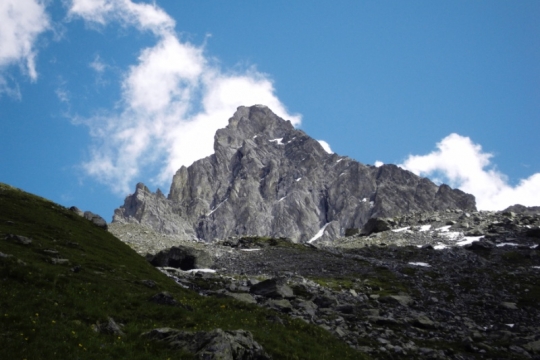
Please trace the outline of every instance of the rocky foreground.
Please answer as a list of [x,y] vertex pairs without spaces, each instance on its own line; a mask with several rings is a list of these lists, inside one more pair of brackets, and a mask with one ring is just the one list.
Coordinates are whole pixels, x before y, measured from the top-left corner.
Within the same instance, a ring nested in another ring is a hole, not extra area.
[[[204,296],[233,297],[241,301],[257,304],[322,327],[345,341],[352,347],[370,354],[375,358],[492,359],[540,359],[540,216],[537,209],[516,207],[504,212],[466,212],[458,210],[413,214],[401,217],[370,220],[363,229],[351,230],[349,236],[330,243],[296,244],[287,240],[252,237],[232,238],[213,245],[189,242],[147,258],[183,286],[192,289]],[[125,223],[117,236],[130,239],[131,245],[143,252],[144,235],[156,236],[149,231],[133,226],[129,237]]]

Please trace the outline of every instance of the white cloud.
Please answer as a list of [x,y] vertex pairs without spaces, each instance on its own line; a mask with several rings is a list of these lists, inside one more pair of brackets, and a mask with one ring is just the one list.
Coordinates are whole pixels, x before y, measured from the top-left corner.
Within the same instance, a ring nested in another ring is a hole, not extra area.
[[379,167],[385,164],[384,163],[384,162],[378,160],[376,161],[375,161],[374,165],[375,167]]
[[333,154],[333,151],[332,151],[330,146],[326,141],[322,140],[318,140],[318,141],[325,151],[330,154]]
[[[38,75],[35,64],[35,59],[36,55],[35,44],[39,35],[50,28],[50,23],[49,18],[45,12],[45,6],[43,1],[35,0],[2,0],[0,3],[0,71],[10,65],[19,64],[33,81],[37,80]],[[10,90],[4,77],[0,73],[0,92],[7,92],[18,91],[12,89]]]
[[125,26],[134,26],[142,31],[150,31],[157,35],[169,34],[173,32],[175,24],[173,19],[155,4],[139,3],[134,3],[130,0],[72,0],[69,4],[68,16],[73,17],[81,17],[91,24],[97,24],[104,25],[109,22],[116,21]]
[[481,146],[472,142],[470,138],[453,133],[441,140],[437,145],[437,149],[429,154],[425,155],[410,155],[400,166],[421,176],[442,176],[442,181],[448,182],[451,186],[460,188],[464,191],[475,195],[478,208],[484,210],[500,210],[517,203],[529,206],[540,206],[540,173],[535,174],[526,179],[522,179],[516,186],[510,186],[505,175],[494,169],[491,163],[492,154],[483,152]]
[[94,59],[89,65],[90,69],[91,68],[99,74],[102,74],[105,70],[107,67],[107,66],[101,59],[99,55],[96,55]]
[[204,54],[204,47],[181,41],[174,31],[174,21],[155,5],[135,4],[130,1],[96,1],[74,0],[69,11],[72,17],[79,16],[88,22],[106,25],[108,21],[118,21],[124,26],[134,26],[140,30],[149,30],[157,36],[156,45],[142,50],[135,64],[128,69],[122,81],[122,96],[120,109],[84,121],[89,126],[96,145],[91,149],[91,159],[83,165],[88,174],[109,185],[117,193],[128,193],[133,181],[140,181],[144,170],[152,167],[155,171],[153,183],[164,184],[170,181],[174,173],[183,165],[189,166],[192,162],[213,153],[213,137],[216,130],[225,126],[239,105],[265,104],[280,116],[290,120],[297,126],[300,122],[300,115],[290,115],[276,96],[272,81],[253,67],[239,73],[227,73],[209,62]]

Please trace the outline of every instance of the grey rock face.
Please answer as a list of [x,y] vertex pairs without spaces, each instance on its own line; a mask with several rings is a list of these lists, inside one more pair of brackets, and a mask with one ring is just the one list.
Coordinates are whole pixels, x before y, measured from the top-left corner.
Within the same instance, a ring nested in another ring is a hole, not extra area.
[[419,177],[394,165],[372,166],[362,164],[347,157],[327,153],[318,142],[292,126],[290,122],[280,118],[265,106],[238,107],[227,127],[216,132],[213,155],[197,161],[190,166],[180,168],[173,178],[168,199],[159,192],[155,194],[142,184],[137,185],[135,193],[127,197],[123,206],[115,211],[113,222],[132,222],[141,224],[166,234],[181,234],[190,239],[202,239],[208,241],[243,235],[254,235],[290,238],[297,242],[306,242],[314,239],[331,240],[344,235],[346,229],[361,228],[371,217],[388,217],[415,211],[431,211],[457,208],[469,211],[476,210],[474,197],[459,190],[454,190],[445,185],[437,186],[428,179]]

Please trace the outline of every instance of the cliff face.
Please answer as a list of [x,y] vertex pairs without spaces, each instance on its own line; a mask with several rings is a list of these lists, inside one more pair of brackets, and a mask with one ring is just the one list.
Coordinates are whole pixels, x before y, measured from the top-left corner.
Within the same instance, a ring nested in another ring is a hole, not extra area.
[[428,179],[419,177],[394,165],[368,166],[346,157],[327,153],[318,142],[276,115],[265,106],[239,107],[227,127],[216,132],[214,146],[215,153],[177,171],[173,178],[168,199],[160,192],[153,194],[142,184],[137,185],[135,193],[127,197],[123,206],[116,210],[113,221],[141,223],[160,232],[211,241],[239,235],[255,235],[290,238],[296,241],[305,242],[315,239],[330,240],[343,235],[346,228],[361,228],[370,217],[389,217],[415,211],[429,211],[451,209],[475,210],[475,201],[473,196],[445,185],[437,186]]

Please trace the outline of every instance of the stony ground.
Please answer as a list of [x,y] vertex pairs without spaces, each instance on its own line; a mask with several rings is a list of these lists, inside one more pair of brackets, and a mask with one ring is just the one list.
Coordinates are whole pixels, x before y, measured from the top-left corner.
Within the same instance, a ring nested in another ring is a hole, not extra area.
[[[168,267],[162,269],[183,286],[194,289],[204,296],[230,296],[242,301],[255,303],[320,326],[347,342],[350,346],[371,354],[375,358],[492,359],[540,359],[540,217],[537,213],[489,212],[468,213],[448,211],[443,213],[413,214],[405,217],[381,220],[370,229],[373,233],[348,237],[329,244],[301,245],[282,240],[252,238],[236,239],[210,246],[198,243],[193,246],[208,252],[213,258],[212,272],[187,272]],[[133,239],[138,233],[132,230],[129,239]],[[138,239],[137,245],[146,242]]]

